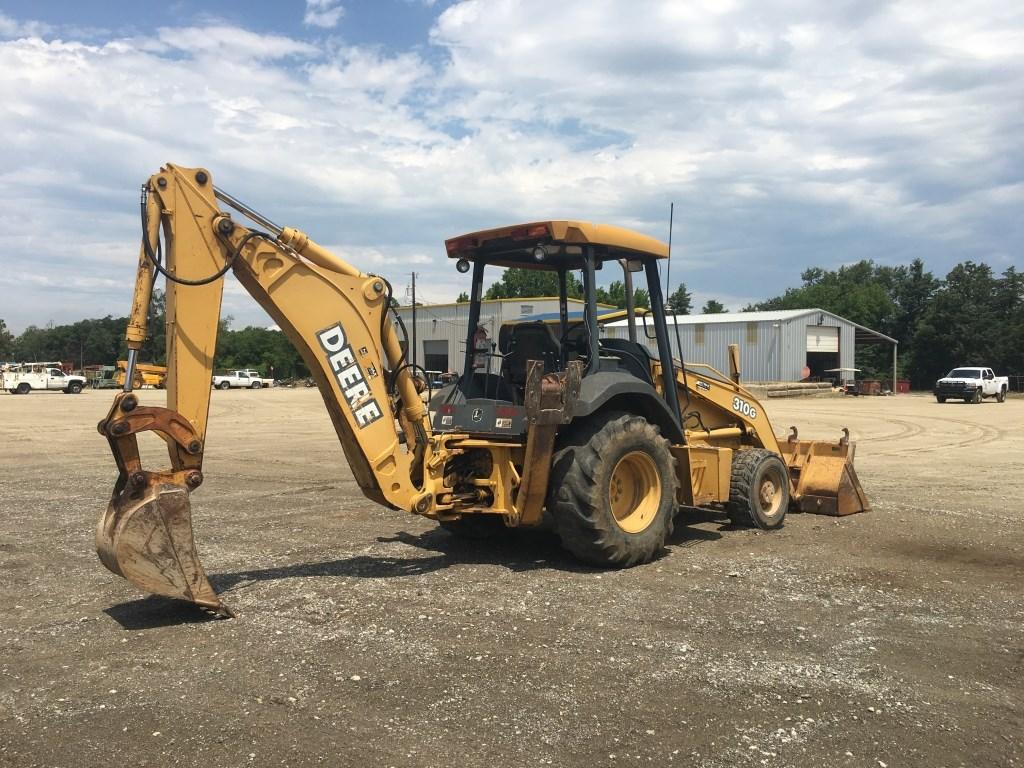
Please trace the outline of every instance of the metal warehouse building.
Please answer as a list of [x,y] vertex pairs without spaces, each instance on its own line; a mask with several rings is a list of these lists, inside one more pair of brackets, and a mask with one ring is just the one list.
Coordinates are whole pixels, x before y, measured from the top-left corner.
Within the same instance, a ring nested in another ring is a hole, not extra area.
[[[825,378],[853,378],[852,373],[842,377],[826,372],[830,369],[856,369],[856,348],[864,344],[892,344],[894,377],[895,376],[897,340],[821,309],[799,309],[700,315],[680,315],[667,317],[670,343],[676,355],[680,345],[684,360],[706,363],[723,371],[728,371],[727,349],[729,344],[739,344],[742,374],[747,381],[799,381],[807,376]],[[605,336],[628,339],[627,320],[605,325]],[[642,318],[638,318],[637,340],[656,352],[656,341],[645,337]],[[652,337],[654,329],[647,329]]]
[[[742,374],[746,381],[799,381],[805,377],[853,379],[853,374],[825,373],[831,369],[856,369],[856,347],[867,344],[892,344],[894,372],[897,340],[821,309],[791,310],[667,316],[669,339],[676,356],[681,345],[683,360],[706,363],[724,371],[728,370],[727,347],[734,343],[740,346]],[[469,303],[416,306],[415,344],[417,362],[427,370],[462,372],[469,311]],[[558,319],[558,297],[484,300],[481,306],[481,340],[486,347],[497,342],[502,324]],[[614,338],[629,338],[626,319],[602,323],[602,336]],[[646,334],[642,315],[637,317],[637,339],[656,355],[656,344],[649,318]],[[412,306],[397,309],[407,328],[410,344],[413,340]],[[580,320],[585,306],[581,300],[570,299],[570,321]],[[598,305],[599,318],[622,317],[622,311],[606,305]],[[493,371],[501,364],[495,359]]]

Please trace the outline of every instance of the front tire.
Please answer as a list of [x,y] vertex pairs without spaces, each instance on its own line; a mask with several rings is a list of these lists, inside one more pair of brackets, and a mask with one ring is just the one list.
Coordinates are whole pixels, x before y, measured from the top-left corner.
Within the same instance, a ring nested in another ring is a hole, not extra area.
[[669,444],[654,426],[641,417],[622,413],[597,414],[574,429],[554,456],[548,502],[548,507],[564,547],[585,563],[609,567],[627,567],[651,561],[662,549],[673,528],[678,483]]
[[790,502],[790,482],[788,468],[779,455],[763,449],[746,449],[734,454],[731,476],[730,495],[727,512],[732,522],[738,525],[752,525],[764,531],[782,527]]
[[982,397],[981,390],[975,390],[973,396],[967,401],[971,404],[980,404],[982,401]]
[[78,382],[72,382],[67,389],[67,393],[76,395],[82,393],[82,384]]
[[946,398],[943,396],[936,396],[936,399],[939,404],[943,404],[946,402]]

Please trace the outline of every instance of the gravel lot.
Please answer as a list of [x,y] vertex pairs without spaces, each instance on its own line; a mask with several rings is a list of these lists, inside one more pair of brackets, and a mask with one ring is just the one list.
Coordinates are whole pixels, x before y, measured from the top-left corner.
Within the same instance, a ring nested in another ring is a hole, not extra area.
[[[114,464],[93,425],[107,410],[112,393],[0,395],[0,675],[0,766],[544,766],[1007,766],[1024,764],[1024,435],[1024,400],[940,405],[925,396],[771,401],[767,404],[778,434],[797,423],[802,437],[836,437],[845,424],[858,442],[857,468],[875,511],[843,519],[793,514],[778,533],[733,528],[716,512],[685,512],[662,559],[627,571],[603,572],[575,564],[546,534],[515,533],[495,544],[467,545],[422,519],[380,508],[364,500],[353,481],[315,389],[214,392],[204,487],[194,496],[195,537],[211,579],[240,617],[216,621],[174,601],[146,597],[101,567],[93,551],[93,528],[114,480]],[[143,403],[159,404],[163,393],[143,392]]]

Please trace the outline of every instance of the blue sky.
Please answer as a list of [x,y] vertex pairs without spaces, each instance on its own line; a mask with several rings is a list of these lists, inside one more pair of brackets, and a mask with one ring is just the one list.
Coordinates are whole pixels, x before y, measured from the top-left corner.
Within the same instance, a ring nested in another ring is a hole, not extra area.
[[[12,329],[127,312],[137,248],[137,188],[163,162],[208,166],[218,184],[281,223],[298,227],[367,271],[385,273],[402,296],[411,269],[420,273],[419,293],[431,301],[452,300],[465,284],[444,257],[443,238],[478,228],[542,218],[577,218],[620,224],[666,239],[669,202],[676,203],[673,280],[684,279],[699,302],[715,297],[734,309],[785,290],[810,264],[831,268],[863,258],[894,265],[919,256],[939,276],[962,259],[985,261],[998,271],[1022,264],[1024,175],[1024,5],[1006,0],[820,3],[816,0],[593,0],[553,4],[540,0],[407,0],[214,3],[0,2],[0,315]],[[224,303],[236,326],[266,322],[262,313],[232,281]]]

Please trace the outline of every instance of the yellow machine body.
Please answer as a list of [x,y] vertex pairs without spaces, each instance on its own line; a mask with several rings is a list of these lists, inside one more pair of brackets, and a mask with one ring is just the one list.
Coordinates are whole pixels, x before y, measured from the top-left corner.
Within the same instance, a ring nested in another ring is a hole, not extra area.
[[[511,526],[537,525],[551,511],[553,475],[561,472],[571,436],[587,414],[581,410],[581,385],[589,362],[567,358],[557,371],[546,370],[539,360],[526,360],[518,413],[527,425],[520,434],[501,435],[436,428],[418,392],[389,313],[390,287],[384,278],[359,271],[297,230],[274,225],[215,187],[208,170],[167,165],[147,181],[142,209],[143,236],[127,333],[129,356],[123,367],[125,384],[98,428],[109,444],[119,472],[111,499],[97,526],[97,550],[104,565],[148,592],[189,600],[220,615],[231,615],[207,580],[193,540],[190,495],[200,488],[224,276],[229,270],[283,330],[302,357],[320,391],[352,472],[364,494],[377,503],[455,525],[470,518]],[[739,383],[738,369],[730,378],[707,367],[678,365],[674,380],[680,401],[685,400],[684,431],[677,427],[672,445],[641,419],[623,415],[595,439],[624,441],[622,458],[603,470],[595,499],[607,505],[615,536],[643,538],[665,492],[676,503],[693,506],[728,503],[733,466],[755,447],[786,458],[795,507],[839,515],[868,508],[852,466],[853,446],[776,440],[763,408]],[[622,228],[554,220],[466,235],[446,242],[450,257],[473,259],[490,239],[536,238],[574,264],[597,251],[624,263],[635,256],[653,260],[668,255],[664,243]],[[155,271],[166,276],[167,370],[145,370],[136,359],[144,341]],[[143,407],[131,391],[139,376],[164,375],[167,407]],[[153,470],[143,467],[137,437],[148,430],[167,444],[169,468]],[[767,503],[778,496],[782,481],[775,475],[758,486]],[[270,232],[244,226],[220,208],[218,199]],[[614,564],[625,565],[649,559],[661,543],[652,540],[645,554],[619,558]],[[667,381],[656,361],[650,371],[655,382]],[[661,383],[657,396],[671,399]]]

